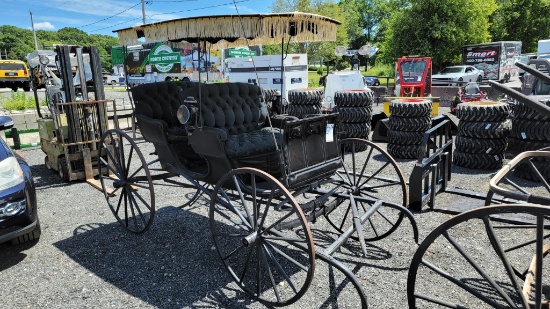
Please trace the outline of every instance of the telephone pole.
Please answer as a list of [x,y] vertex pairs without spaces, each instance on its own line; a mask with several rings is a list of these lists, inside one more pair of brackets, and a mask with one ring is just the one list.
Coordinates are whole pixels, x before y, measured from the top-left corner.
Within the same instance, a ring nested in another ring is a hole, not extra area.
[[38,48],[38,47],[36,35],[34,25],[32,12],[29,10],[31,21],[32,30],[34,41],[35,49],[37,52]]
[[146,24],[145,6],[145,0],[141,0],[142,8],[142,14],[143,24]]

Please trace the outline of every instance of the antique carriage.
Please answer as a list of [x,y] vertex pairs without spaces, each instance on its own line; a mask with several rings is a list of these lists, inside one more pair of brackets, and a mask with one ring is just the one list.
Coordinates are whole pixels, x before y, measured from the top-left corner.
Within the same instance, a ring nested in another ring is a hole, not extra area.
[[[407,209],[407,189],[402,173],[394,160],[377,145],[362,139],[340,139],[338,113],[308,115],[302,119],[286,115],[275,115],[260,86],[242,83],[215,83],[161,81],[131,88],[137,122],[144,140],[154,145],[154,159],[147,162],[137,143],[121,130],[108,130],[100,142],[100,179],[106,199],[114,215],[125,228],[134,233],[144,233],[151,225],[155,215],[155,185],[176,185],[192,191],[184,205],[192,205],[203,193],[209,200],[209,223],[216,248],[225,266],[237,284],[251,296],[268,305],[282,306],[295,302],[305,293],[313,278],[316,258],[326,261],[341,271],[358,291],[361,307],[367,307],[366,296],[353,273],[331,256],[350,238],[358,240],[366,256],[366,241],[384,238],[393,232],[406,216],[410,218],[416,239],[416,227],[413,216]],[[338,21],[318,15],[302,13],[282,13],[263,15],[215,16],[183,19],[119,30],[119,38],[124,45],[135,44],[135,39],[143,35],[149,40],[187,41],[206,48],[242,44],[334,40]],[[339,238],[322,251],[316,250],[309,224],[324,216],[339,234]],[[363,96],[372,103],[372,93]],[[384,198],[385,192],[392,192],[391,198]]]

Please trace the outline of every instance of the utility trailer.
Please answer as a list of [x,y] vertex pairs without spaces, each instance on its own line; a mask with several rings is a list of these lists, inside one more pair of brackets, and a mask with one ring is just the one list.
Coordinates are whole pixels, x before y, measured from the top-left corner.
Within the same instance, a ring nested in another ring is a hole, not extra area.
[[498,42],[494,42],[481,44],[464,45],[462,49],[462,65],[471,65],[484,72],[484,80],[493,80],[503,82],[508,82],[512,76],[519,76],[519,70],[514,64],[520,60],[522,43],[521,41],[502,41]]
[[265,88],[276,89],[281,92],[284,99],[288,101],[288,90],[303,89],[308,87],[308,65],[307,54],[289,54],[285,55],[279,55],[259,56],[232,58],[226,59],[229,82],[241,82],[254,84]]
[[[46,155],[45,164],[47,168],[57,171],[63,181],[80,180],[84,179],[95,187],[101,187],[94,177],[98,175],[98,160],[100,156],[98,144],[101,136],[108,128],[105,94],[103,84],[100,55],[97,47],[84,47],[60,45],[55,48],[55,54],[37,54],[40,65],[36,67],[41,71],[41,75],[45,77],[46,95],[49,111],[49,115],[39,114],[38,126],[42,149]],[[56,72],[52,71],[50,62],[53,58]],[[36,103],[38,109],[38,99]]]

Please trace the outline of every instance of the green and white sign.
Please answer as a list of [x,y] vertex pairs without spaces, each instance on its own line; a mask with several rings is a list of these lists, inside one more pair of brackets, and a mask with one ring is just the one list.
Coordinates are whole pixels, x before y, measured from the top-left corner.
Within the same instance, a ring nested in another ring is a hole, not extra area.
[[173,67],[175,63],[180,63],[181,57],[179,52],[173,52],[170,46],[164,45],[158,45],[155,49],[151,51],[149,58],[149,63],[155,66],[158,71],[164,73],[170,72]]
[[230,49],[228,50],[230,58],[231,57],[243,57],[256,56],[256,51],[250,50],[247,48],[237,48],[233,49]]

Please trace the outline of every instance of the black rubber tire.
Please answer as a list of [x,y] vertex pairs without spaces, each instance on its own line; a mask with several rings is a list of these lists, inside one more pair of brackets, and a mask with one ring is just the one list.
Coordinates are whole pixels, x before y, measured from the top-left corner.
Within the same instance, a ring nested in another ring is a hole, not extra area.
[[430,116],[432,112],[432,107],[433,105],[431,100],[419,99],[396,99],[391,101],[389,106],[390,114],[394,116],[409,117],[421,117]]
[[475,154],[501,154],[505,151],[508,144],[506,139],[485,139],[465,137],[460,135],[455,137],[455,150],[468,153]]
[[321,112],[321,106],[317,105],[292,104],[289,104],[286,109],[286,113],[291,116],[296,116],[294,117],[302,118],[306,117],[308,115],[320,114]]
[[[535,182],[540,182],[540,181],[531,167],[528,163],[521,163],[516,166],[513,172],[514,175],[519,178]],[[550,182],[550,162],[533,162],[535,166],[541,174],[546,181],[546,182]]]
[[373,91],[363,90],[347,90],[343,91],[339,91],[335,92],[334,97],[334,102],[336,106],[345,107],[371,107],[373,102],[374,96]]
[[332,113],[339,113],[339,117],[342,122],[365,122],[370,123],[372,118],[372,107],[341,107],[337,106],[332,109]]
[[482,83],[482,75],[479,75],[476,80],[476,82],[480,83],[481,81]]
[[504,154],[473,154],[460,151],[456,150],[457,151],[453,151],[453,164],[461,167],[473,169],[480,169],[489,170],[498,169],[502,167],[504,158]]
[[404,145],[388,143],[387,146],[387,150],[388,152],[392,157],[404,159],[418,159],[418,158],[422,153],[422,151],[420,145]]
[[368,123],[342,123],[340,127],[340,131],[342,135],[341,139],[346,138],[360,138],[369,140],[369,138],[371,131],[370,124]]
[[424,132],[416,132],[402,131],[388,130],[387,132],[389,143],[393,144],[408,145],[417,145],[421,143],[424,136]]
[[25,83],[23,87],[23,90],[27,92],[31,90],[31,86],[30,82],[26,83]]
[[[513,114],[516,119],[518,118],[525,119],[536,120],[549,121],[550,117],[543,114],[535,110],[520,102],[516,102],[518,103],[515,105]],[[542,100],[539,102],[543,102],[546,106],[550,106],[550,100]]]
[[266,102],[271,102],[276,98],[277,90],[278,89],[268,88],[262,88],[262,94]]
[[458,125],[458,135],[467,137],[480,138],[496,138],[496,139],[508,137],[512,125],[510,119],[505,121],[497,122],[478,122],[460,121]]
[[432,125],[432,121],[431,116],[423,116],[414,118],[408,117],[403,117],[391,115],[388,121],[388,125],[389,129],[397,131],[423,132],[424,132],[430,129]]
[[61,180],[65,182],[69,181],[69,173],[67,165],[67,162],[65,157],[60,157],[58,160],[58,173]]
[[510,138],[509,141],[509,147],[510,151],[514,154],[518,154],[525,151],[532,151],[539,150],[541,149],[550,147],[550,141],[539,141],[527,140],[519,138]]
[[540,141],[550,141],[550,121],[540,121],[525,119],[515,119],[512,128],[510,136],[520,139],[524,139]]
[[10,242],[13,245],[17,245],[29,242],[30,241],[37,239],[41,236],[41,228],[39,220],[37,218],[37,223],[34,230],[31,231],[25,234],[15,238],[11,239]]
[[500,102],[484,101],[478,102],[467,102],[458,104],[456,111],[456,115],[460,120],[465,121],[474,121],[478,122],[483,121],[503,121],[507,119],[511,112],[511,108],[509,104]]
[[323,89],[298,89],[294,90],[289,90],[288,95],[288,99],[291,104],[310,105],[320,105],[323,98],[324,93]]
[[50,164],[49,165],[49,160],[48,156],[45,156],[44,160],[45,164],[45,167],[49,170],[53,169],[52,168]]

